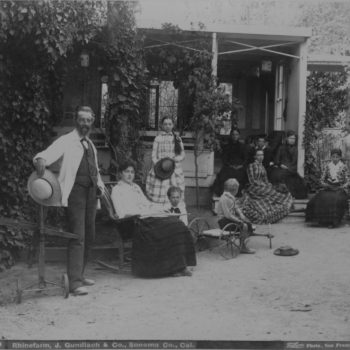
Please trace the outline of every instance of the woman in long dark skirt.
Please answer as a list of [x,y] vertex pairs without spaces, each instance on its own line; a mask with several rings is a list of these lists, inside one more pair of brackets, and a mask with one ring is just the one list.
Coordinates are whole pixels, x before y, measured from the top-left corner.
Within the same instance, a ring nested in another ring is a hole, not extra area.
[[348,208],[349,182],[349,172],[347,166],[341,161],[342,153],[340,149],[333,149],[331,152],[331,161],[326,166],[322,174],[321,181],[321,185],[323,189],[318,192],[308,203],[306,211],[306,222],[315,221],[322,225],[326,225],[330,227],[336,227],[341,221]]
[[296,142],[296,135],[294,131],[288,131],[287,134],[286,144],[282,145],[279,147],[274,161],[275,167],[271,170],[270,175],[270,180],[272,184],[276,185],[280,183],[284,183],[287,187],[292,196],[297,199],[303,199],[307,198],[307,188],[305,184],[304,179],[298,174],[297,169],[298,152]]
[[137,220],[134,228],[132,254],[132,273],[141,277],[160,277],[172,275],[177,276],[191,276],[192,274],[187,268],[187,266],[196,266],[196,260],[194,243],[190,232],[183,222],[176,216],[166,216],[162,205],[150,202],[145,196],[139,186],[134,183],[135,169],[133,162],[127,162],[120,167],[121,175],[121,179],[113,189],[111,195],[114,206],[119,218],[135,215],[143,216]]
[[238,192],[238,196],[241,196],[241,191],[247,182],[246,168],[247,168],[249,157],[247,145],[246,145],[240,141],[240,133],[239,129],[235,128],[231,132],[231,136],[230,140],[227,144],[223,146],[222,153],[222,157],[223,165],[220,171],[217,175],[215,181],[213,185],[213,191],[215,195],[219,196],[223,193],[224,185],[225,181],[230,178],[235,178],[239,182],[240,186]]

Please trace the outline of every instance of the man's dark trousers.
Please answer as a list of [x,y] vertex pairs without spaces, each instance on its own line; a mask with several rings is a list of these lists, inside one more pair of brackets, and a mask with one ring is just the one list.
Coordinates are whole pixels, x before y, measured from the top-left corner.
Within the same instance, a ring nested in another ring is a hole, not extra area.
[[85,187],[75,183],[68,201],[68,219],[71,232],[78,234],[79,238],[70,240],[68,244],[68,254],[67,271],[69,279],[70,290],[74,290],[78,287],[82,286],[82,281],[85,264],[86,266],[89,251],[95,236],[96,196],[96,186]]
[[84,154],[77,172],[76,179],[68,200],[68,206],[67,211],[69,226],[71,232],[77,234],[79,238],[70,240],[68,244],[68,251],[67,272],[71,291],[83,285],[83,275],[90,249],[95,237],[95,221],[97,202],[97,170],[95,164],[95,160],[91,145],[89,144],[87,149],[84,150]]

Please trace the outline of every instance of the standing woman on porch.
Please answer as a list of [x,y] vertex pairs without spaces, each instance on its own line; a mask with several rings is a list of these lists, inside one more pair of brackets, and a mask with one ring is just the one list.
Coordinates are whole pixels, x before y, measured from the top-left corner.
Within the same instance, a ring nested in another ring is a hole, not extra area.
[[278,148],[274,163],[277,166],[271,170],[271,182],[274,184],[285,183],[293,197],[297,199],[303,199],[307,198],[307,188],[305,184],[304,179],[298,174],[297,169],[298,151],[296,143],[296,133],[293,131],[288,131],[286,137],[287,135],[286,143],[282,145]]
[[307,206],[305,221],[315,221],[322,225],[328,225],[330,228],[338,225],[342,219],[348,207],[348,198],[350,190],[350,184],[349,171],[346,165],[341,161],[342,153],[340,149],[333,149],[331,152],[331,161],[326,166],[322,174],[321,181],[322,190],[317,193],[309,202]]
[[238,128],[233,128],[231,132],[230,139],[227,145],[224,145],[222,149],[222,157],[223,165],[220,171],[217,176],[213,185],[213,190],[215,195],[219,196],[223,193],[225,181],[230,178],[235,178],[239,183],[238,196],[241,196],[241,192],[247,181],[246,168],[248,163],[249,157],[247,145],[240,141],[240,132]]
[[[184,197],[185,183],[183,171],[181,163],[185,157],[184,147],[181,138],[175,134],[173,130],[174,126],[173,121],[170,117],[164,117],[161,121],[163,132],[154,139],[152,154],[152,167],[149,172],[146,181],[146,193],[152,202],[164,204],[168,202],[167,192],[170,186],[175,186],[180,188]],[[174,171],[169,178],[163,179],[156,175],[155,168],[156,164],[164,158],[171,158],[175,163]]]

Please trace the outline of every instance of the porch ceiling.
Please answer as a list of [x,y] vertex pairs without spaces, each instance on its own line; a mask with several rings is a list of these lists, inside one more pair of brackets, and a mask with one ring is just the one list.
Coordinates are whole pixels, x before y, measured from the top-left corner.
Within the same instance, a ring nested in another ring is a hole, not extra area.
[[[259,32],[255,32],[251,27],[244,27],[240,26],[238,31],[236,26],[236,32],[217,32],[216,35],[218,43],[218,54],[220,60],[245,60],[252,61],[261,59],[262,57],[271,58],[282,56],[286,56],[292,58],[299,58],[294,54],[297,48],[300,43],[306,40],[307,36],[301,35],[301,31],[287,35],[285,30],[280,32],[276,29],[268,31],[263,29]],[[173,46],[177,46],[193,50],[199,50],[198,42],[205,40],[208,44],[207,50],[211,50],[212,38],[212,32],[207,30],[201,31],[188,30],[179,32],[170,33],[161,29],[140,28],[139,30],[145,34],[145,49],[151,49],[156,47]],[[294,31],[299,28],[293,28]]]

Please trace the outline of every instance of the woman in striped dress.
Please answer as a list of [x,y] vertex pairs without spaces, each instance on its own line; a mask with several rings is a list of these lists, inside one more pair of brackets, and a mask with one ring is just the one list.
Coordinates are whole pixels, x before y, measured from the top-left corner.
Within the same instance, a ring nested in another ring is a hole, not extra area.
[[[168,202],[167,192],[170,186],[175,186],[180,188],[184,195],[185,187],[185,183],[184,176],[181,164],[185,157],[184,147],[181,138],[174,133],[173,130],[174,125],[172,119],[169,117],[164,117],[161,122],[163,130],[163,132],[155,138],[153,145],[152,156],[152,167],[148,174],[146,182],[146,193],[152,202],[164,204]],[[168,179],[163,180],[156,177],[154,169],[155,164],[160,160],[167,157],[175,160],[175,169],[171,177]]]
[[255,152],[255,161],[249,165],[247,170],[249,185],[240,201],[240,205],[245,216],[249,218],[252,223],[259,224],[274,223],[288,215],[292,205],[292,197],[286,186],[275,187],[268,181],[266,171],[262,163],[264,158],[264,154],[263,150],[257,149]]

